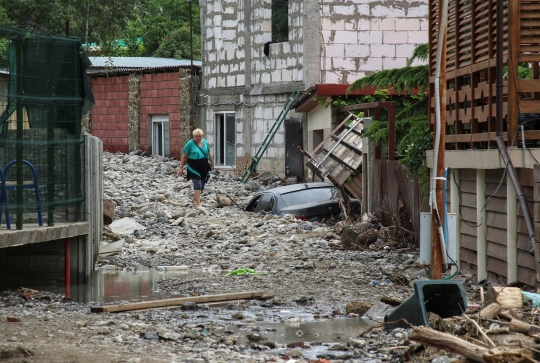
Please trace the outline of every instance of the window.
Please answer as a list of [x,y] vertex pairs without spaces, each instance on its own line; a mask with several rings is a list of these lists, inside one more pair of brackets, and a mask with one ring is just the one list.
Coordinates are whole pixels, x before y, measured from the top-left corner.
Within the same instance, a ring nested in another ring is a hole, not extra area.
[[235,166],[236,146],[235,114],[231,112],[215,113],[215,123],[214,127],[215,133],[215,145],[214,158],[215,166]]
[[272,42],[278,43],[281,42],[285,42],[289,40],[288,13],[288,0],[272,0],[272,38]]
[[328,201],[342,197],[340,191],[336,188],[314,188],[310,189],[305,189],[284,194],[281,195],[283,201],[286,206],[300,205],[301,204]]
[[153,115],[151,124],[152,146],[152,155],[159,155],[167,157],[170,155],[169,127],[169,120],[168,115]]
[[260,199],[256,209],[258,212],[262,211],[270,213],[272,212],[274,205],[274,198],[271,194],[267,193],[264,193]]

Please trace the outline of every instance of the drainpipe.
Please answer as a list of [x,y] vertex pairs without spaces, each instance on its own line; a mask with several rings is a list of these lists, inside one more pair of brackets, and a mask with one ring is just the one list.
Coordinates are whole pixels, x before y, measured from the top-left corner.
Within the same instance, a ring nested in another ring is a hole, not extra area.
[[[496,140],[499,151],[503,159],[519,199],[522,209],[532,247],[529,253],[534,254],[535,243],[533,220],[530,213],[526,197],[522,190],[519,180],[503,139],[503,50],[503,12],[504,0],[497,0],[497,4],[496,17],[497,21],[496,26],[496,47],[497,51],[496,58]],[[507,135],[509,141],[514,135]],[[512,41],[510,38],[508,41]]]

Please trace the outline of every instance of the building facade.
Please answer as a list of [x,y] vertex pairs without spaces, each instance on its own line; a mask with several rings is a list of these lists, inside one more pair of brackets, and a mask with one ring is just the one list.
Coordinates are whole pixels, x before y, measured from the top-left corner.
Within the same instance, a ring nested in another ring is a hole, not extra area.
[[[216,1],[201,1],[203,62],[201,91],[199,99],[201,125],[215,150],[217,167],[235,168],[237,159],[253,157],[267,136],[292,91],[303,91],[317,84],[348,84],[364,76],[380,70],[405,66],[415,47],[428,41],[428,0],[409,2],[356,0],[345,3],[339,1],[283,0],[231,1],[220,0]],[[285,154],[287,136],[283,124],[273,138],[259,164],[259,170],[273,170],[286,175]],[[302,127],[302,146],[313,145],[314,141],[308,141],[308,131],[332,128],[329,113],[320,106],[312,109],[314,121],[310,123],[308,114],[290,111],[286,117],[300,119]]]
[[191,95],[196,93],[198,72],[200,61],[194,62],[195,74],[191,77],[191,62],[187,60],[135,57],[92,57],[93,65],[89,72],[96,103],[85,120],[85,130],[103,141],[104,150],[127,153],[141,149],[149,154],[180,158],[183,146],[191,137],[194,126],[193,120],[194,102]]

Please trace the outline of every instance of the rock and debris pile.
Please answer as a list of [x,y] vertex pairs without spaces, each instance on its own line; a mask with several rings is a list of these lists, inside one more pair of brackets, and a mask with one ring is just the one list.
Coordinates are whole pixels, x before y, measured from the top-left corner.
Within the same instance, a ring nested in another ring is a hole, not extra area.
[[[154,267],[164,269],[181,266],[201,272],[186,278],[174,278],[161,281],[152,287],[175,296],[195,296],[259,290],[273,297],[261,300],[239,301],[220,305],[187,303],[177,308],[154,309],[106,314],[91,314],[90,309],[95,303],[77,303],[58,295],[25,290],[5,292],[0,296],[0,320],[6,341],[0,344],[0,356],[12,361],[55,362],[59,361],[96,362],[95,352],[100,351],[99,361],[139,363],[144,362],[314,362],[321,363],[338,362],[373,363],[402,361],[406,359],[444,363],[461,358],[458,354],[431,348],[428,341],[419,345],[408,336],[422,331],[402,328],[386,331],[382,318],[413,292],[412,282],[427,277],[413,248],[394,252],[409,245],[399,245],[401,232],[382,226],[370,215],[353,225],[339,224],[334,228],[321,224],[297,220],[289,216],[258,216],[239,209],[259,190],[292,182],[264,172],[244,185],[237,178],[213,173],[202,197],[203,209],[193,208],[191,183],[176,175],[179,161],[166,158],[104,153],[104,197],[115,204],[114,220],[106,229],[103,246],[97,268],[104,270],[143,270]],[[477,328],[465,316],[443,319],[431,316],[432,328],[456,335],[465,333],[474,344],[489,344]],[[349,335],[334,337],[332,344],[322,338],[325,328],[316,328],[310,340],[302,323],[364,323],[369,324]],[[517,312],[504,310],[486,320],[478,320],[479,309],[467,311],[488,335],[505,328],[511,321],[500,318]],[[482,303],[479,286],[471,282],[472,277],[460,274],[470,304]],[[294,337],[285,342],[276,342],[276,330],[266,324],[280,324],[293,332]],[[344,237],[348,228],[366,240],[354,241],[348,247]],[[228,271],[250,269],[267,273],[226,276]],[[526,321],[525,317],[538,316],[537,310],[529,309],[513,317]],[[536,339],[532,327],[527,336]]]
[[387,226],[383,226],[377,218],[371,214],[364,214],[360,220],[349,222],[344,221],[338,222],[334,228],[334,233],[340,235],[341,245],[335,246],[350,250],[362,250],[366,249],[375,251],[383,249],[388,249],[399,250],[410,249],[415,250],[414,239],[414,233],[400,226],[399,222],[399,218],[395,217],[393,225]]

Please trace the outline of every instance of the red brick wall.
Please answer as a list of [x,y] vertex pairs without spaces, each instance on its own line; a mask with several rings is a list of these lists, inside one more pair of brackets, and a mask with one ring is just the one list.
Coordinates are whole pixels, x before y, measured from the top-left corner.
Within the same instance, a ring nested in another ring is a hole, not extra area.
[[171,72],[169,73],[143,74],[141,78],[141,96],[140,119],[140,142],[142,150],[148,151],[149,120],[151,115],[168,115],[169,119],[170,141],[170,156],[180,159],[180,120],[179,89],[179,76],[178,72]]
[[[124,153],[129,153],[128,108],[128,76],[114,76],[92,78],[92,88],[96,102],[92,110],[92,134],[102,140],[104,149],[113,152],[120,151]],[[139,149],[149,152],[149,120],[152,115],[168,115],[169,119],[170,145],[170,156],[179,159],[181,155],[180,151],[180,139],[181,135],[180,128],[179,81],[179,75],[177,71],[168,73],[142,74],[141,79],[139,141]]]
[[92,89],[95,99],[95,104],[92,109],[92,135],[102,139],[104,149],[113,152],[120,151],[124,153],[129,153],[128,128],[128,76],[110,76],[108,77],[96,77],[91,79]]

